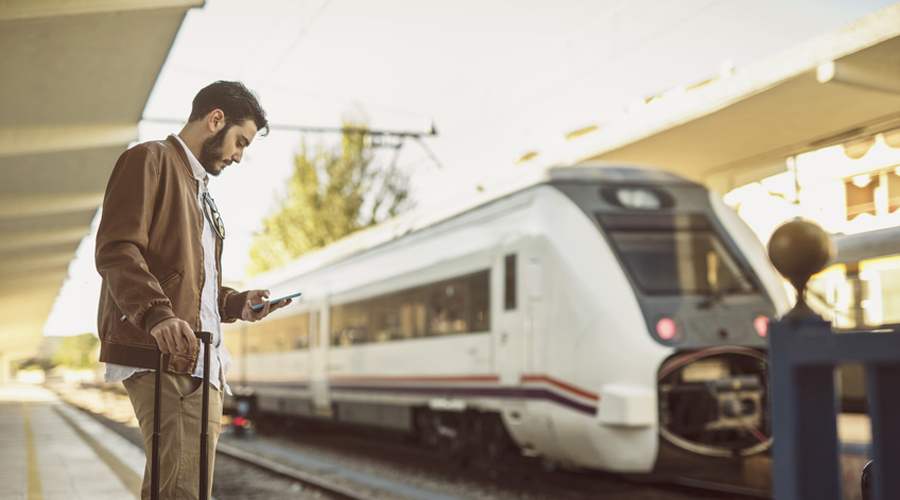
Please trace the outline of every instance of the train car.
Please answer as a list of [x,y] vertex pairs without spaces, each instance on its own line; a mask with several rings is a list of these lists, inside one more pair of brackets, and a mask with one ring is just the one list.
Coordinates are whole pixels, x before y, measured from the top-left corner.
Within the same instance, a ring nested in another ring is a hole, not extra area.
[[900,324],[900,246],[896,245],[900,237],[900,227],[890,227],[857,234],[838,234],[831,237],[835,251],[828,267],[810,280],[809,290],[821,313],[830,320],[837,331],[875,328],[888,324]]
[[[828,267],[810,280],[807,294],[814,309],[832,323],[835,333],[850,333],[900,325],[900,246],[896,245],[900,238],[900,227],[890,227],[856,234],[837,234],[832,237],[835,253]],[[864,413],[868,411],[865,376],[863,366],[854,362],[839,366],[840,402],[842,412]]]
[[790,309],[785,288],[753,233],[716,195],[700,185],[663,171],[610,164],[546,168],[539,178],[431,221],[406,217],[356,234],[252,281],[252,287],[268,287],[274,296],[302,290],[303,299],[259,323],[232,325],[225,334],[235,362],[230,376],[241,415],[317,418],[409,432],[427,444],[446,450],[477,454],[492,459],[519,453],[564,466],[643,474],[654,470],[662,443],[697,455],[732,458],[766,451],[769,443],[765,349],[766,321]]

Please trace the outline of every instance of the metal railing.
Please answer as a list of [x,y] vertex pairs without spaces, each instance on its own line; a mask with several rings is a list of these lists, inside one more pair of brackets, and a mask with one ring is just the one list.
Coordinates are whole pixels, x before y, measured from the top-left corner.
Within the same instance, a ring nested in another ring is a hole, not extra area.
[[769,254],[774,265],[797,289],[797,306],[780,321],[771,323],[769,333],[770,377],[772,402],[773,456],[773,491],[775,500],[840,500],[842,496],[840,449],[837,427],[838,406],[835,388],[835,369],[841,363],[859,363],[865,365],[872,433],[872,460],[864,475],[873,500],[900,500],[900,329],[890,328],[884,330],[834,334],[830,323],[815,315],[804,302],[805,282],[827,262],[829,251],[828,237],[817,225],[801,220],[793,220],[777,229],[769,243]]

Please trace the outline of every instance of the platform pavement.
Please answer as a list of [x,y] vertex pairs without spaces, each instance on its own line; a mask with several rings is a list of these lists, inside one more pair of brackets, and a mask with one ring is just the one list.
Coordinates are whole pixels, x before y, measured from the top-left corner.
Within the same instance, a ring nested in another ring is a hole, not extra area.
[[[138,498],[145,457],[141,449],[75,408],[61,401],[53,391],[39,385],[10,382],[0,385],[0,500],[117,500]],[[838,420],[843,451],[842,460],[845,490],[844,499],[859,499],[858,486],[859,477],[871,451],[869,418],[865,415],[841,414]]]
[[141,449],[60,400],[53,392],[41,386],[16,383],[0,384],[0,492],[0,500],[118,500],[138,498],[145,459]]

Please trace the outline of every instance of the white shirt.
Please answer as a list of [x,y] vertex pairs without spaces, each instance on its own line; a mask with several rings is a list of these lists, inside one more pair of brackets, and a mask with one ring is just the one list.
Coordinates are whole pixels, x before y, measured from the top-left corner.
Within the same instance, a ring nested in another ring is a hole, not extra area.
[[[221,319],[218,307],[218,276],[216,267],[215,240],[218,236],[214,234],[209,218],[213,215],[205,205],[204,195],[207,191],[208,176],[206,171],[178,135],[173,134],[186,153],[194,176],[199,182],[197,199],[204,223],[201,237],[204,256],[205,279],[201,295],[200,321],[202,330],[212,333],[212,350],[210,354],[210,381],[216,389],[221,391],[223,386],[225,391],[231,395],[230,389],[225,381],[225,376],[232,363],[232,358],[224,344],[221,326]],[[128,366],[107,363],[105,378],[105,382],[118,382],[126,379],[138,372],[150,370]],[[205,346],[201,343],[198,366],[193,376],[202,379]]]

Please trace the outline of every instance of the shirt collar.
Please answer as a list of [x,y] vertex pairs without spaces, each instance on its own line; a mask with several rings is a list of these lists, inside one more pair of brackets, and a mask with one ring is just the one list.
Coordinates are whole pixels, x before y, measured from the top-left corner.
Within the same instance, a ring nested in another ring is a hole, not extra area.
[[208,174],[191,151],[177,134],[171,134],[182,146],[189,160],[193,175],[197,179],[204,182],[204,186],[208,181]]

